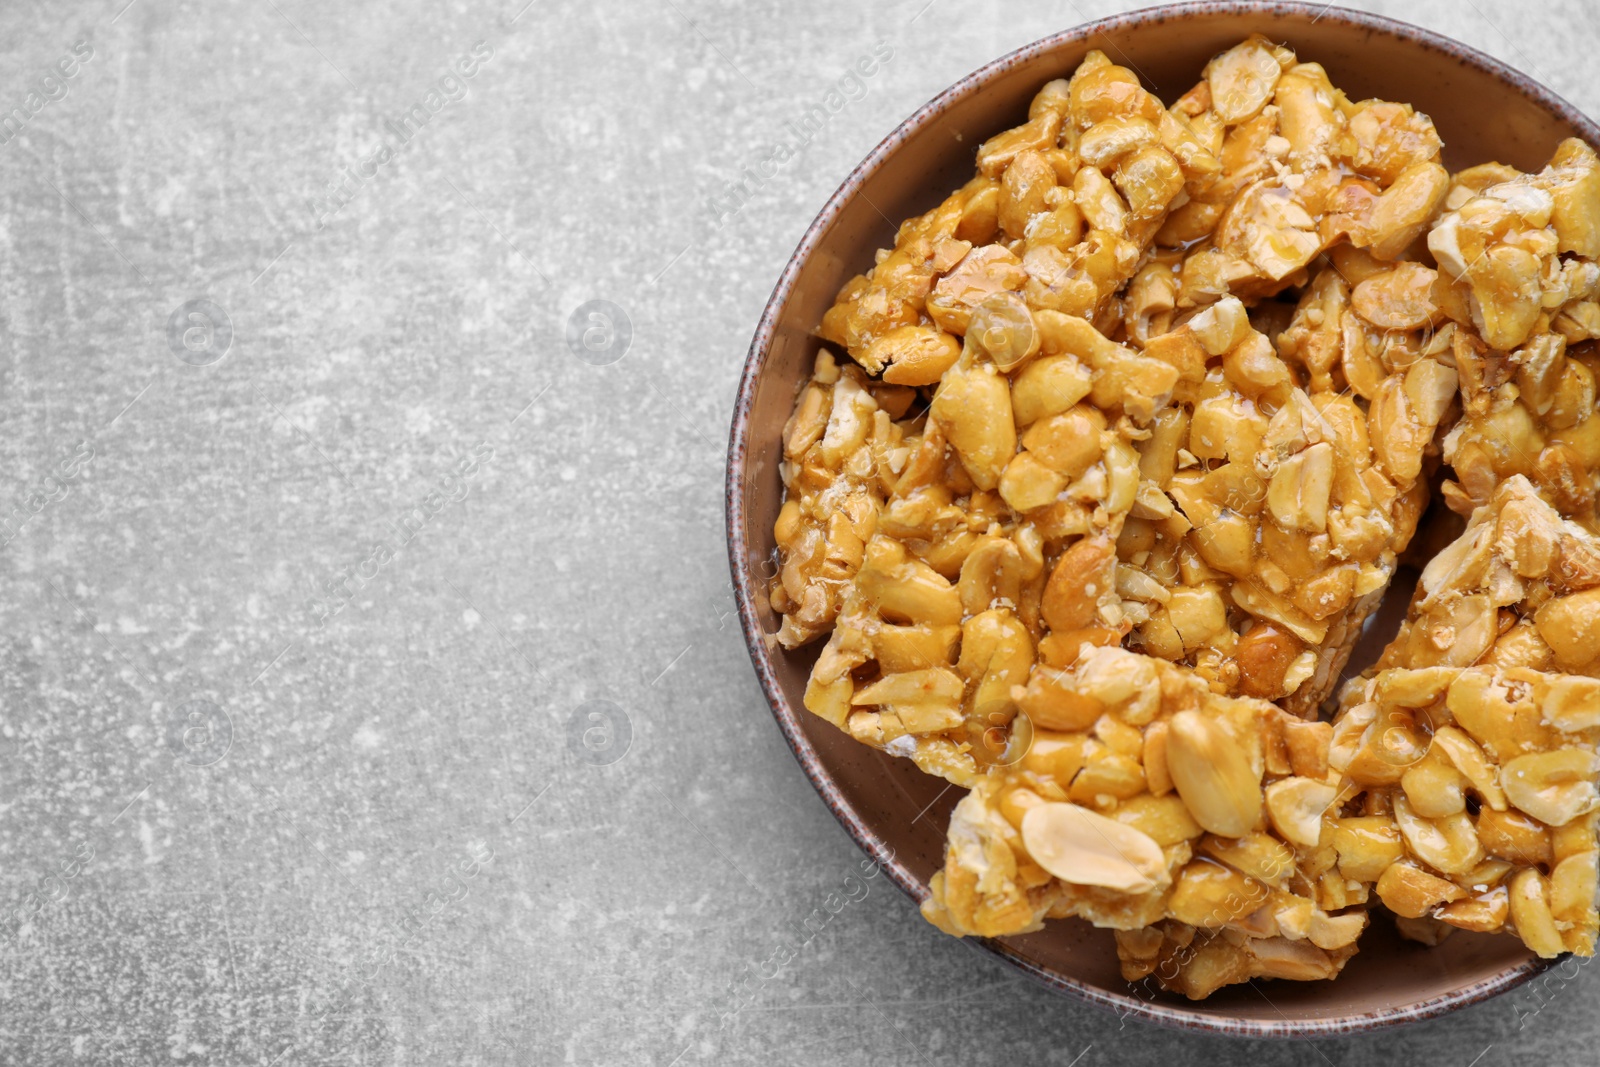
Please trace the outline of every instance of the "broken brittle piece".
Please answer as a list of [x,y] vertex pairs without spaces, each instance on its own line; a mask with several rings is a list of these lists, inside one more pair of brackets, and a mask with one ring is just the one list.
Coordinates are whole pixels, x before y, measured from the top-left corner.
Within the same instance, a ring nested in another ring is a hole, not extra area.
[[1468,667],[1479,663],[1600,675],[1600,555],[1600,538],[1557,513],[1520,474],[1502,483],[1488,503],[1476,511],[1461,537],[1439,552],[1424,569],[1407,619],[1378,662],[1378,668]]
[[1376,875],[1375,894],[1397,916],[1485,932],[1512,930],[1540,956],[1594,952],[1600,756],[1600,677],[1595,677],[1592,602],[1600,599],[1600,539],[1558,515],[1520,475],[1503,484],[1456,541],[1430,563],[1399,637],[1387,649],[1374,676],[1352,681],[1335,725],[1330,762],[1346,778],[1348,799],[1363,804],[1365,830],[1382,829],[1390,845],[1385,866],[1361,861],[1360,877]]
[[1600,470],[1600,420],[1596,420],[1595,374],[1600,365],[1594,342],[1600,335],[1600,162],[1588,145],[1568,139],[1541,173],[1525,176],[1497,165],[1463,173],[1449,197],[1450,209],[1431,228],[1427,245],[1441,268],[1435,291],[1441,309],[1461,326],[1451,347],[1460,376],[1464,418],[1443,444],[1456,478],[1444,486],[1445,501],[1463,516],[1487,500],[1501,480],[1519,474],[1531,479],[1563,513],[1593,522],[1597,474]]
[[1482,932],[1513,931],[1540,956],[1595,952],[1598,797],[1594,777],[1600,769],[1600,680],[1483,664],[1475,667],[1392,668],[1363,681],[1337,724],[1332,760],[1365,796],[1364,828],[1382,830],[1392,843],[1396,833],[1404,850],[1378,873],[1373,892],[1394,914]]
[[1348,959],[1367,918],[1362,911],[1343,911],[1366,900],[1334,868],[1332,808],[1338,789],[1327,760],[1330,727],[1296,720],[1264,701],[1216,695],[1195,673],[1154,658],[1110,647],[1087,646],[1070,669],[1034,678],[1018,700],[1035,724],[1033,744],[1015,765],[991,769],[952,813],[947,858],[922,909],[929,921],[956,935],[998,936],[1038,929],[1045,919],[1076,916],[1119,931],[1145,931],[1157,924],[1174,933],[1244,942],[1253,966],[1213,984],[1201,965],[1180,959],[1162,981],[1200,997],[1222,983],[1257,976],[1303,977],[1313,968],[1329,978]]

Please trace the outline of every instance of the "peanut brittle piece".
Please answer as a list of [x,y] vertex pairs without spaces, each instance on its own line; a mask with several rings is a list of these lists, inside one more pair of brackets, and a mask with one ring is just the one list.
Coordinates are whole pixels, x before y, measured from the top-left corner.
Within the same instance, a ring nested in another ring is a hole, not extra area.
[[1217,695],[1192,672],[1121,648],[1086,646],[1070,670],[1035,676],[1018,700],[1036,725],[1032,747],[1013,765],[994,768],[981,778],[952,814],[945,868],[935,876],[923,913],[934,924],[955,935],[999,936],[1039,929],[1046,919],[1074,916],[1120,931],[1140,931],[1161,922],[1215,936],[1260,940],[1258,958],[1271,957],[1277,940],[1306,943],[1307,952],[1288,950],[1292,957],[1315,955],[1337,970],[1365,924],[1363,912],[1334,913],[1363,902],[1332,869],[1333,804],[1338,790],[1327,761],[1330,727],[1291,718],[1264,701]]
[[1600,158],[1580,140],[1563,141],[1548,167],[1529,176],[1494,163],[1458,174],[1446,203],[1451,208],[1431,227],[1426,244],[1441,268],[1434,294],[1440,306],[1461,328],[1454,345],[1454,361],[1460,373],[1464,418],[1445,443],[1445,457],[1456,477],[1443,488],[1450,507],[1464,515],[1488,501],[1500,481],[1519,474],[1528,478],[1564,513],[1594,526],[1596,478],[1600,476],[1600,420],[1595,420],[1595,376],[1600,367],[1600,262]]
[[1600,565],[1600,538],[1559,514],[1524,476],[1516,475],[1501,483],[1488,503],[1476,510],[1462,535],[1436,555],[1424,569],[1405,622],[1380,659],[1377,668],[1465,667],[1480,663],[1600,675]]
[[1335,726],[1329,761],[1344,778],[1341,796],[1364,813],[1350,820],[1350,877],[1374,881],[1375,896],[1405,921],[1417,936],[1439,936],[1438,925],[1488,932],[1512,931],[1542,957],[1567,951],[1593,955],[1597,927],[1596,900],[1600,695],[1591,630],[1600,596],[1600,540],[1557,514],[1526,479],[1510,478],[1473,517],[1463,535],[1429,564],[1404,627],[1371,676],[1351,681]]

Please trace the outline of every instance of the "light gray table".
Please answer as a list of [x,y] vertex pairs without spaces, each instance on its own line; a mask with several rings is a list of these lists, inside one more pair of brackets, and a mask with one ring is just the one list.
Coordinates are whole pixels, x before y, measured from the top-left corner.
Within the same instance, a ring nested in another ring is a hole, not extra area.
[[[371,4],[103,0],[90,4],[11,3],[0,17],[0,116],[20,108],[0,150],[0,1063],[1100,1064],[1150,1062],[1512,1064],[1593,1061],[1600,971],[1388,1036],[1289,1047],[1179,1037],[1050,996],[932,928],[881,878],[770,979],[755,974],[860,858],[792,762],[756,687],[733,619],[720,528],[725,429],[745,346],[770,287],[806,224],[850,167],[895,123],[959,75],[1049,31],[1123,6],[907,0],[865,13],[836,0],[787,9],[685,1]],[[1600,112],[1594,4],[1418,1],[1372,5],[1443,30],[1531,71],[1592,113]],[[710,226],[715,196],[880,39],[894,56],[738,213]],[[632,331],[568,341],[568,320],[591,299],[621,307]]]

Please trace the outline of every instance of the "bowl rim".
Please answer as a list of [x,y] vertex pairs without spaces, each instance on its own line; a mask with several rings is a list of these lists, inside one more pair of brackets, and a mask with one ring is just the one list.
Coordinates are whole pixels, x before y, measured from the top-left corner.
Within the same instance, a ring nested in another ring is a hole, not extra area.
[[[753,336],[738,388],[730,432],[725,484],[725,522],[732,582],[742,633],[760,684],[777,724],[802,770],[845,831],[914,902],[926,900],[929,892],[840,793],[778,682],[772,664],[772,654],[756,611],[755,591],[744,564],[749,552],[743,487],[755,389],[767,363],[779,314],[792,295],[801,268],[836,221],[841,210],[906,139],[925,128],[953,103],[979,91],[1010,67],[1065,46],[1103,37],[1114,52],[1120,51],[1109,34],[1147,24],[1220,14],[1301,18],[1383,33],[1452,58],[1493,77],[1580,130],[1592,144],[1600,145],[1600,125],[1552,90],[1508,64],[1452,38],[1398,19],[1307,0],[1191,0],[1143,8],[1082,23],[1046,36],[991,61],[956,81],[895,126],[844,179],[806,230],[779,277]],[[1049,989],[1169,1028],[1242,1037],[1299,1039],[1364,1033],[1426,1020],[1483,1001],[1523,985],[1559,961],[1534,959],[1468,986],[1426,1000],[1365,1013],[1316,1019],[1242,1020],[1108,992],[1045,967],[999,939],[963,939],[1000,958]],[[1267,999],[1253,980],[1249,984]]]

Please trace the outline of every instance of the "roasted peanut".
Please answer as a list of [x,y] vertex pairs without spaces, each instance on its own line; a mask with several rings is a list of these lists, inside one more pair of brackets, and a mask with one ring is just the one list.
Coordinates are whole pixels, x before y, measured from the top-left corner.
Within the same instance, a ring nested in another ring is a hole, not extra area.
[[1165,880],[1166,866],[1160,847],[1147,835],[1127,825],[1074,804],[1052,802],[1034,807],[1022,818],[1022,841],[1030,856],[1049,873],[1071,884],[1097,886],[1139,893],[1155,887]]
[[1234,740],[1219,721],[1186,710],[1174,716],[1169,724],[1166,754],[1168,769],[1176,788],[1198,823],[1206,829],[1223,837],[1239,837],[1250,831],[1260,820],[1263,800],[1259,777],[1251,768]]

